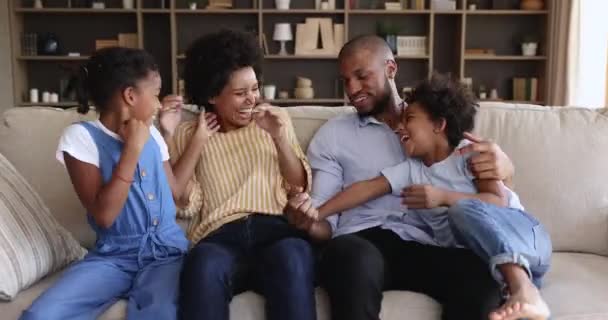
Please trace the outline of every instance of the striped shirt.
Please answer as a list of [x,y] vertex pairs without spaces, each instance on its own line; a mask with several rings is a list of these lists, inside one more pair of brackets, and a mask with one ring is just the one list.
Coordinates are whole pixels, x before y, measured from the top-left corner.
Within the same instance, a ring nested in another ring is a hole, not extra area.
[[[181,218],[192,217],[188,230],[188,238],[195,243],[223,225],[255,213],[273,215],[282,215],[286,204],[289,186],[280,173],[277,151],[273,141],[269,134],[252,122],[248,126],[225,133],[219,132],[213,135],[203,149],[194,174],[188,186],[189,202],[178,213]],[[197,121],[189,121],[181,124],[177,129],[175,135],[175,150],[171,150],[171,158],[177,159],[186,149],[197,126]],[[298,142],[291,122],[285,111],[278,109],[288,121],[286,127],[288,138],[296,155],[302,161],[307,177],[307,189],[311,186],[311,170]]]

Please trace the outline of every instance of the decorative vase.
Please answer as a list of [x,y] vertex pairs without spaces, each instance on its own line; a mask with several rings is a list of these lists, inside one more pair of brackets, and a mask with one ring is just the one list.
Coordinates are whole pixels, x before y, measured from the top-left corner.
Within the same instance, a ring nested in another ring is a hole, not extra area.
[[123,0],[123,9],[129,9],[127,10],[134,9],[134,0]]
[[58,39],[56,35],[51,33],[46,33],[38,36],[38,55],[58,55],[60,51],[60,45]]
[[290,6],[290,0],[275,0],[275,4],[277,9],[280,10],[288,10]]
[[264,98],[267,100],[274,100],[275,98],[276,90],[276,86],[274,85],[265,85],[263,86],[263,90]]
[[538,47],[537,43],[531,42],[529,43],[523,43],[521,44],[522,54],[525,56],[536,56],[537,49]]
[[520,8],[523,10],[539,10],[543,9],[544,5],[544,1],[542,0],[522,0],[520,4]]

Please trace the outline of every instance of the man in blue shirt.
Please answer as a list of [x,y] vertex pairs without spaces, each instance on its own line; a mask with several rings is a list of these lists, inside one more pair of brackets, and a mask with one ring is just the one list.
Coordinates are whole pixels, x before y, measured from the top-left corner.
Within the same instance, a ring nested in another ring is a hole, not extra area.
[[[287,210],[289,220],[301,229],[308,231],[312,238],[327,241],[320,255],[320,281],[330,296],[332,319],[379,319],[383,290],[409,290],[427,294],[443,304],[443,320],[488,319],[489,313],[500,305],[501,289],[485,263],[469,249],[442,247],[434,244],[427,225],[414,215],[403,214],[400,197],[388,194],[358,207],[330,217],[326,220],[315,222],[306,213],[318,207],[350,184],[378,176],[383,169],[392,167],[406,160],[398,136],[394,133],[405,105],[399,96],[395,81],[397,66],[390,50],[383,39],[373,36],[362,36],[349,41],[340,52],[339,62],[346,93],[358,112],[331,119],[317,131],[308,149],[308,156],[313,172],[312,195],[300,194],[291,198]],[[478,179],[502,179],[508,187],[514,171],[511,161],[496,144],[477,140],[462,151],[478,153],[471,157],[470,170]],[[507,318],[495,312],[496,319]]]

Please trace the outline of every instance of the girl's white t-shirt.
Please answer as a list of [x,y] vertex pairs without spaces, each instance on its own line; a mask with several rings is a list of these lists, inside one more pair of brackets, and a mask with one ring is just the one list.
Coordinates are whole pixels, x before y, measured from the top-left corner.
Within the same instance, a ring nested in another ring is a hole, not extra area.
[[[65,165],[63,152],[66,152],[80,161],[91,164],[99,168],[99,154],[97,146],[88,130],[82,125],[77,123],[69,126],[65,129],[60,139],[56,154],[56,159],[64,165]],[[163,162],[169,160],[169,155],[168,148],[161,134],[155,126],[150,126],[150,133],[159,146]],[[117,140],[122,141],[119,135],[106,128],[99,120],[87,122],[100,129],[105,133]]]

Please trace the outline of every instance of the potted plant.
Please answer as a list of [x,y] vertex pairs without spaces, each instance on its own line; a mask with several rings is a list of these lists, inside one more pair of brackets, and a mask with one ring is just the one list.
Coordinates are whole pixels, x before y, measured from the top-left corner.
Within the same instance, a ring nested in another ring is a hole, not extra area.
[[534,56],[537,54],[538,44],[538,37],[534,35],[527,35],[525,36],[524,36],[521,42],[521,46],[522,54],[525,56]]
[[387,21],[383,22],[377,22],[377,33],[380,37],[384,38],[394,54],[397,54],[397,36],[400,32],[400,27],[393,23]]

